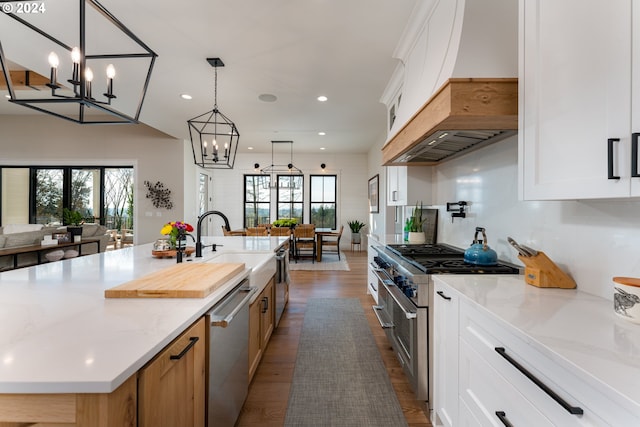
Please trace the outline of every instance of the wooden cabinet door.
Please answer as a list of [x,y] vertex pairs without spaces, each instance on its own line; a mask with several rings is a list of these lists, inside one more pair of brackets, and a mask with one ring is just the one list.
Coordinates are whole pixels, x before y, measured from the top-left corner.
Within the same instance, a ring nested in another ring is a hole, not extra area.
[[249,323],[249,381],[251,381],[259,363],[262,355],[262,349],[261,340],[262,336],[260,328],[261,320],[262,317],[261,312],[263,306],[262,299],[262,293],[256,299],[250,306],[249,314],[250,318]]
[[[630,196],[631,102],[632,77],[631,73],[632,9],[630,0],[592,0],[588,5],[578,0],[520,0],[520,81],[519,165],[522,182],[522,196],[526,200],[580,199],[626,197]],[[612,143],[613,174],[621,179],[608,179],[608,139],[620,139]]]
[[436,279],[434,286],[435,293],[434,300],[434,398],[433,407],[443,426],[450,427],[458,425],[458,372],[459,338],[459,302],[458,295],[447,286]]
[[274,329],[275,321],[275,292],[274,281],[272,278],[269,283],[265,288],[261,295],[261,320],[260,324],[261,336],[261,347],[263,351],[269,340]]
[[205,320],[201,318],[168,346],[143,368],[139,371],[138,392],[138,427],[165,427],[185,426],[204,427],[205,421],[205,371],[206,343]]

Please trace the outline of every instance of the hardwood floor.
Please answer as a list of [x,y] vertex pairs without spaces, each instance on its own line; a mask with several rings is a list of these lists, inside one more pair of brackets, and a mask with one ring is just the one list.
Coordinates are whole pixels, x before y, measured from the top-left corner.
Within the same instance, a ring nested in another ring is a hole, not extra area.
[[371,296],[366,293],[367,269],[367,260],[366,251],[354,252],[347,251],[346,255],[351,271],[291,271],[291,281],[289,302],[279,325],[273,334],[250,387],[248,396],[236,426],[253,426],[274,427],[283,425],[286,412],[288,398],[307,299],[313,297],[334,297],[359,298],[365,312],[373,334],[408,423],[412,427],[426,427],[431,425],[419,402],[415,400],[414,395],[398,362],[371,308],[374,302]]

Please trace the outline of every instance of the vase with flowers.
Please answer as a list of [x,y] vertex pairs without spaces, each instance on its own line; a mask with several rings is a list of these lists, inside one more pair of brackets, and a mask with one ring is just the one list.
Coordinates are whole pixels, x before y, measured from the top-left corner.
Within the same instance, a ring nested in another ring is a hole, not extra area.
[[186,235],[194,230],[193,226],[185,222],[179,221],[173,221],[164,225],[161,230],[161,234],[167,236],[170,244],[171,249],[175,249],[177,246],[179,241],[186,240]]

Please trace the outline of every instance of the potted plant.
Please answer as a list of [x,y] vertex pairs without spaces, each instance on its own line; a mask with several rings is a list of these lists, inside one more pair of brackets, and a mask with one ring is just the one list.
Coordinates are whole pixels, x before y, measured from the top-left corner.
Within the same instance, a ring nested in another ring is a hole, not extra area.
[[273,225],[275,227],[285,227],[294,228],[297,223],[297,219],[293,218],[284,218],[273,221]]
[[67,231],[71,233],[72,237],[72,240],[76,240],[75,236],[82,236],[82,226],[81,226],[84,221],[82,214],[78,211],[65,208],[63,210],[63,224],[67,226]]
[[361,238],[360,231],[365,225],[366,224],[357,220],[353,220],[348,222],[351,232],[351,243],[358,244],[362,243],[361,242]]
[[422,220],[422,201],[420,204],[416,203],[415,209],[413,211],[411,216],[407,222],[408,228],[408,242],[413,243],[419,244],[425,242],[425,236],[424,231],[422,227],[426,219]]

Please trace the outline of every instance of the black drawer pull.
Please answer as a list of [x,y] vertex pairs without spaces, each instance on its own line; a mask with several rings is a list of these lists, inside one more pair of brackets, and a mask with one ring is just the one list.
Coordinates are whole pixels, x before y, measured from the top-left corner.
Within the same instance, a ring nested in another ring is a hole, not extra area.
[[447,300],[451,300],[451,297],[446,296],[443,291],[437,291],[436,293],[444,299]]
[[618,138],[609,138],[608,141],[608,179],[619,180],[620,176],[614,175],[614,142],[618,142],[621,140]]
[[632,153],[631,164],[631,177],[636,177],[634,178],[640,177],[640,174],[638,170],[638,140],[640,136],[640,133],[632,133],[631,148]]
[[508,420],[504,411],[496,411],[495,413],[498,418],[503,424],[506,427],[513,427],[513,426]]
[[182,358],[195,344],[199,339],[199,337],[191,337],[189,338],[190,342],[178,355],[170,355],[170,359],[173,360],[178,360]]
[[495,347],[495,351],[499,354],[524,375],[535,384],[560,405],[568,412],[575,415],[582,415],[583,411],[580,407],[572,406],[531,373],[511,357],[507,355],[504,347]]

